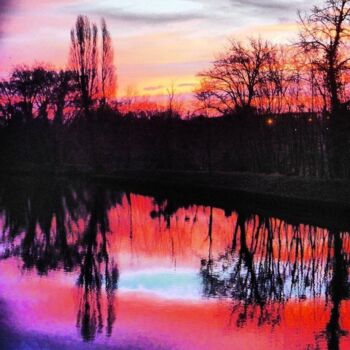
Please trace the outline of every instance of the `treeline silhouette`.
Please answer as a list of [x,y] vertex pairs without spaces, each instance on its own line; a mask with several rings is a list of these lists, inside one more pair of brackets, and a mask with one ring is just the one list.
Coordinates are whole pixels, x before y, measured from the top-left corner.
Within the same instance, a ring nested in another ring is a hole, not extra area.
[[[261,116],[249,115],[210,119],[200,117],[187,120],[170,117],[167,112],[154,114],[146,119],[132,113],[125,115],[109,110],[104,110],[91,112],[91,120],[77,119],[63,125],[58,125],[50,121],[37,118],[25,122],[9,121],[6,126],[0,129],[0,161],[3,169],[25,170],[37,167],[53,171],[74,168],[92,171],[97,170],[110,172],[123,169],[154,170],[160,169],[175,170],[238,171],[248,171],[262,173],[278,173],[292,175],[325,177],[330,176],[328,155],[325,146],[328,130],[323,126],[328,122],[307,114],[295,116],[291,115],[273,119],[273,125],[268,124]],[[341,154],[343,160],[342,175],[347,177],[350,171],[347,151]]]
[[8,79],[0,82],[0,162],[2,169],[19,170],[45,169],[50,171],[81,170],[93,172],[112,172],[121,169],[149,169],[227,171],[242,171],[328,178],[350,178],[350,150],[349,146],[350,122],[348,81],[349,75],[347,45],[350,14],[348,0],[327,0],[323,7],[314,7],[310,13],[299,14],[300,39],[293,46],[278,46],[260,39],[249,39],[244,43],[232,40],[229,49],[220,55],[207,70],[199,73],[201,84],[195,92],[197,102],[193,104],[193,111],[185,116],[176,107],[174,86],[168,90],[168,102],[164,108],[133,111],[130,101],[115,99],[117,80],[111,36],[103,19],[99,27],[84,16],[79,16],[71,33],[71,43],[68,69],[58,71],[49,66],[41,65],[16,67]]
[[[297,223],[290,223],[279,219],[253,214],[242,209],[226,213],[228,226],[220,226],[220,230],[214,230],[218,220],[213,206],[205,207],[182,201],[175,197],[162,197],[156,194],[148,215],[163,227],[157,234],[162,236],[157,244],[164,245],[164,251],[175,263],[184,248],[182,243],[174,249],[172,233],[178,230],[179,220],[192,227],[198,224],[197,217],[206,215],[205,242],[208,250],[197,257],[202,284],[202,294],[204,298],[219,298],[232,300],[232,309],[229,313],[231,322],[238,327],[244,327],[249,320],[255,321],[258,326],[269,325],[276,328],[282,321],[283,309],[287,303],[315,299],[323,301],[329,309],[329,321],[324,332],[315,335],[317,342],[325,338],[329,349],[339,349],[340,339],[347,334],[340,326],[342,300],[349,300],[348,272],[350,261],[350,242],[348,233]],[[109,252],[112,241],[116,239],[109,227],[109,211],[116,207],[128,207],[131,222],[129,239],[131,244],[138,240],[136,226],[144,224],[143,220],[132,215],[131,194],[109,184],[92,182],[24,178],[6,179],[0,183],[1,254],[0,259],[16,257],[23,263],[22,269],[35,269],[43,278],[50,270],[62,270],[76,275],[80,296],[77,305],[77,324],[84,340],[90,341],[103,332],[109,337],[116,319],[115,298],[120,272],[116,263],[118,251]],[[222,252],[214,250],[215,241],[223,240],[223,228],[231,232],[228,247]],[[142,238],[142,248],[149,243]],[[178,216],[185,208],[186,214]],[[107,309],[100,307],[106,303]],[[193,247],[187,246],[192,253]]]

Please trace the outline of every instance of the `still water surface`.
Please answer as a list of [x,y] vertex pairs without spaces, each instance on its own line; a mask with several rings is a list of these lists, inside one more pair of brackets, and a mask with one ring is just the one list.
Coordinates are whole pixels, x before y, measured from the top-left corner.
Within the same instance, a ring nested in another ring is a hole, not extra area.
[[0,184],[0,350],[40,349],[309,349],[350,349],[349,278],[350,241],[348,233],[295,222],[291,224],[280,219],[241,211],[229,211],[211,206],[178,201],[169,197],[140,195],[106,184],[41,180],[15,179]]

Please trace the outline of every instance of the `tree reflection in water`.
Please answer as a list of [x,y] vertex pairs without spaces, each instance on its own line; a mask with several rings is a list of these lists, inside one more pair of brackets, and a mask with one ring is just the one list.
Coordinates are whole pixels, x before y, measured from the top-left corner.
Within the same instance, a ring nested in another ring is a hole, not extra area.
[[[111,207],[121,202],[122,194],[106,190],[104,186],[92,185],[82,186],[78,184],[73,185],[62,182],[41,182],[31,181],[29,187],[27,182],[22,182],[16,179],[16,183],[10,183],[1,188],[0,199],[0,209],[4,217],[2,241],[7,243],[2,255],[3,259],[12,256],[21,257],[25,269],[35,268],[40,275],[46,275],[48,271],[62,268],[67,272],[80,270],[77,282],[80,292],[80,298],[77,315],[77,323],[84,341],[93,340],[97,333],[102,333],[104,326],[107,337],[111,335],[115,319],[114,296],[118,283],[119,272],[116,263],[108,257],[108,235],[109,231],[108,212]],[[102,288],[104,287],[107,301],[107,307],[106,316],[102,314],[101,301]],[[84,224],[82,228],[81,219]]]
[[[283,308],[291,300],[323,299],[330,308],[330,316],[326,328],[316,338],[316,345],[325,338],[329,349],[339,349],[340,338],[348,333],[340,327],[341,302],[349,297],[348,273],[350,254],[350,241],[348,233],[337,230],[330,231],[300,224],[291,225],[282,220],[250,214],[241,210],[230,216],[234,220],[230,246],[220,254],[213,251],[214,241],[222,238],[216,236],[214,208],[194,205],[190,202],[155,195],[150,213],[151,218],[158,221],[160,232],[162,222],[168,235],[159,240],[158,246],[163,244],[171,248],[171,252],[166,250],[175,266],[177,262],[176,234],[180,208],[193,215],[192,223],[188,215],[184,215],[184,222],[193,227],[201,214],[207,215],[207,225],[204,236],[208,248],[207,257],[199,257],[203,296],[207,298],[223,298],[232,300],[231,322],[242,328],[249,320],[256,321],[259,326],[266,324],[276,327],[280,323]],[[3,219],[1,243],[4,248],[1,252],[2,259],[14,256],[21,258],[24,269],[35,269],[41,275],[45,275],[51,270],[61,269],[78,274],[77,283],[79,290],[76,324],[84,341],[92,341],[100,332],[110,336],[116,317],[114,297],[118,286],[119,272],[117,264],[107,251],[110,232],[109,213],[112,208],[122,204],[128,206],[129,226],[128,238],[134,251],[133,241],[137,240],[137,227],[144,224],[133,217],[133,201],[129,193],[124,193],[110,185],[99,183],[70,182],[45,180],[31,181],[15,179],[0,187],[0,214]]]
[[88,340],[94,339],[96,332],[102,333],[103,327],[103,319],[101,309],[101,290],[102,284],[104,281],[107,298],[107,318],[106,333],[110,336],[112,331],[112,327],[115,320],[114,301],[114,292],[117,288],[119,274],[117,266],[114,261],[110,261],[107,249],[107,234],[109,231],[109,225],[107,213],[111,205],[107,194],[101,187],[97,187],[94,192],[91,203],[87,205],[89,214],[88,223],[79,246],[81,250],[80,273],[78,280],[78,285],[82,288],[82,293],[79,305],[79,310],[77,318],[77,324],[80,328],[83,339]]
[[209,298],[231,298],[233,303],[231,317],[236,316],[236,324],[240,327],[244,326],[248,319],[257,320],[258,325],[269,324],[274,326],[280,322],[281,309],[291,299],[301,300],[319,297],[325,297],[326,303],[331,305],[330,318],[325,331],[318,335],[316,341],[325,336],[330,350],[339,349],[339,339],[348,333],[340,328],[340,309],[342,300],[348,299],[349,293],[348,275],[350,244],[349,235],[346,233],[317,230],[313,227],[301,225],[292,227],[279,220],[256,216],[251,217],[239,212],[233,233],[232,246],[223,254],[212,260],[210,252],[208,258],[202,260],[200,271],[203,283],[203,295]]

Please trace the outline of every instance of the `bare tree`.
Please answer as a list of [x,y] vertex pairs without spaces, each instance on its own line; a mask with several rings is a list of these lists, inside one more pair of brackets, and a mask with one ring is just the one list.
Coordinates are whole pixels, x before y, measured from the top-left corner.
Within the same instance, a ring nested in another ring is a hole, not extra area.
[[240,42],[233,40],[229,49],[226,53],[222,54],[218,59],[214,61],[212,68],[199,74],[203,79],[203,86],[207,87],[206,99],[209,93],[216,101],[213,106],[220,112],[224,110],[229,111],[233,111],[239,109],[250,109],[254,105],[254,100],[257,96],[257,86],[263,82],[267,77],[268,69],[268,63],[273,57],[274,46],[267,42],[261,40],[249,39],[248,45],[244,45]]
[[12,119],[15,110],[14,106],[13,95],[14,95],[13,91],[13,87],[9,81],[3,80],[1,81],[0,82],[0,118],[6,122],[7,122]]
[[350,24],[350,0],[327,0],[323,7],[316,6],[312,9],[310,14],[303,14],[299,12],[300,35],[299,45],[303,48],[305,53],[312,53],[314,58],[313,63],[318,70],[324,73],[324,79],[328,89],[330,97],[331,112],[338,112],[341,100],[340,96],[342,87],[342,74],[348,67],[349,58],[344,53],[343,49],[350,36],[349,24]]
[[71,66],[77,77],[81,94],[82,106],[84,109],[87,116],[91,106],[98,92],[98,30],[96,25],[91,23],[87,16],[78,16],[75,26],[71,31],[71,39],[70,60]]
[[69,106],[73,111],[74,116],[74,109],[77,95],[77,85],[74,78],[74,73],[71,71],[67,71],[61,70],[56,73],[56,77],[53,92],[54,116],[54,120],[55,124],[62,125],[65,118],[68,119],[69,117],[67,110]]
[[57,78],[57,74],[53,69],[42,64],[33,67],[25,66],[19,66],[15,68],[10,77],[9,81],[5,81],[0,84],[0,100],[4,101],[3,110],[5,115],[7,112],[7,118],[10,119],[13,113],[15,108],[21,112],[25,119],[29,120],[36,117],[48,118],[49,109],[53,107],[53,92]]
[[170,115],[170,118],[173,114],[174,106],[174,101],[176,92],[175,83],[173,80],[170,85],[171,86],[166,89],[167,91],[168,100],[167,103],[167,108]]
[[265,75],[265,79],[262,79],[258,86],[260,101],[260,109],[272,113],[280,114],[291,110],[291,105],[296,103],[296,101],[290,101],[294,91],[300,86],[294,86],[297,81],[300,70],[299,72],[299,67],[294,58],[294,52],[290,47],[281,45],[276,47],[271,51],[271,55],[267,62],[267,74]]
[[111,37],[106,24],[106,22],[103,18],[101,25],[102,37],[101,74],[102,105],[104,105],[108,98],[111,98],[115,97],[117,85],[116,74],[116,70],[114,64],[114,54]]

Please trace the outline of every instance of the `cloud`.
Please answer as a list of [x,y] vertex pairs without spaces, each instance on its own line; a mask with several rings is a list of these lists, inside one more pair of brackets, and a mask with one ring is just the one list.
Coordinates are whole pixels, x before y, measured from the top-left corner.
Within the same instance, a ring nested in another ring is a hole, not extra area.
[[0,15],[2,15],[6,13],[9,9],[12,2],[11,0],[0,0]]
[[231,4],[238,7],[242,7],[248,9],[256,10],[260,12],[269,12],[272,14],[278,13],[282,14],[284,13],[288,15],[288,12],[294,15],[298,9],[302,9],[306,7],[305,1],[303,0],[245,0],[230,0]]
[[164,5],[161,7],[157,8],[153,5],[149,5],[141,2],[137,2],[138,6],[132,6],[133,2],[129,0],[118,6],[115,4],[107,2],[94,2],[87,0],[82,0],[78,1],[66,2],[60,9],[67,12],[72,12],[103,17],[117,22],[126,23],[134,25],[150,25],[172,23],[178,23],[187,22],[195,20],[199,20],[208,18],[208,14],[200,10],[189,7],[181,8],[181,5],[188,3],[184,0],[182,0],[177,8],[174,4],[170,7]]
[[4,26],[5,28],[6,21],[6,17],[9,12],[10,12],[12,5],[13,1],[11,0],[0,0],[0,38],[2,37]]
[[176,86],[181,88],[182,87],[194,87],[198,84],[192,83],[180,83],[182,84],[179,84]]
[[122,9],[102,9],[94,11],[93,10],[93,14],[112,20],[120,22],[125,22],[137,24],[155,24],[178,23],[190,21],[205,19],[206,17],[205,15],[197,13],[176,13],[156,14],[139,13],[129,12]]
[[150,91],[155,91],[159,90],[164,89],[164,86],[163,85],[159,85],[157,86],[148,86],[143,89],[145,91],[152,92]]

